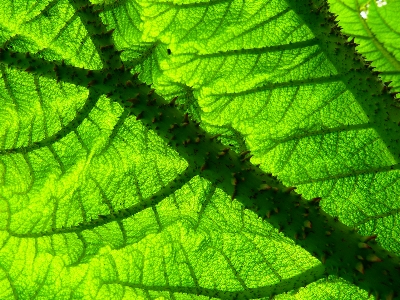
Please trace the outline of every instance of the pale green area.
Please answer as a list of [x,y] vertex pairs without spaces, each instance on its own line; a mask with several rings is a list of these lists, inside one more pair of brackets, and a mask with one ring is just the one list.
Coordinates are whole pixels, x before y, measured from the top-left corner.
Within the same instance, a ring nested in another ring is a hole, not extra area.
[[[230,292],[264,288],[321,266],[319,261],[243,207],[209,182],[198,177],[187,178],[183,188],[170,195],[158,204],[131,215],[118,214],[121,210],[141,203],[165,186],[190,166],[171,148],[133,117],[128,117],[119,105],[102,95],[92,95],[84,88],[11,69],[0,63],[0,299],[207,299],[207,291]],[[371,125],[362,107],[340,80],[340,76],[327,80],[326,76],[338,74],[316,42],[312,32],[283,1],[221,1],[197,3],[193,1],[136,1],[126,0],[107,5],[101,16],[108,28],[115,28],[113,38],[126,63],[141,72],[140,78],[150,83],[164,96],[180,95],[180,101],[210,131],[224,133],[223,140],[238,149],[249,149],[254,153],[253,161],[267,171],[277,174],[284,183],[298,186],[298,191],[306,197],[324,196],[322,207],[345,222],[361,228],[365,234],[379,233],[388,248],[399,251],[396,221],[398,206],[398,171],[381,169],[397,163]],[[48,60],[61,60],[78,67],[100,69],[102,65],[87,32],[68,1],[0,1],[0,43],[16,51],[37,53]],[[366,299],[366,292],[338,279],[321,279],[296,293],[282,294],[278,299]],[[117,214],[118,220],[88,229],[83,224],[110,214]],[[28,148],[34,142],[42,142],[40,149]],[[10,148],[27,149],[16,153],[9,153]]]

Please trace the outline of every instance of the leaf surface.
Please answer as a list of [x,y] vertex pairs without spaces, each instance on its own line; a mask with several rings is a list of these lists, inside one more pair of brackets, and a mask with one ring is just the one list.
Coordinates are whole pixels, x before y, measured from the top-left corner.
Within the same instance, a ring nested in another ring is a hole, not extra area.
[[[321,45],[326,39],[315,24],[308,24],[292,9],[296,4],[277,1],[263,2],[255,1],[246,5],[239,1],[215,2],[212,6],[201,3],[194,5],[158,1],[152,2],[144,1],[144,41],[166,44],[148,60],[162,71],[141,74],[144,81],[153,82],[158,91],[167,95],[193,94],[194,102],[189,95],[186,105],[196,112],[205,128],[223,135],[226,144],[231,143],[241,150],[249,150],[253,153],[252,162],[260,165],[266,171],[278,176],[286,185],[297,187],[297,191],[307,198],[322,197],[323,209],[366,235],[378,234],[380,241],[389,249],[397,253],[399,248],[397,236],[392,234],[393,222],[398,216],[399,202],[388,195],[398,195],[398,179],[397,162],[399,153],[389,135],[385,132],[387,113],[394,102],[372,103],[380,100],[367,100],[369,85],[365,75],[361,76],[353,73],[347,65],[340,66],[340,58],[333,59],[333,52]],[[351,84],[362,80],[366,81],[365,87]],[[397,126],[393,125],[391,130],[397,132]],[[165,48],[170,49],[172,54],[168,55]],[[174,93],[173,86],[179,91]],[[393,14],[398,10],[393,8]]]
[[[288,186],[295,185],[306,200],[322,196],[321,209],[365,235],[378,234],[378,242],[386,249],[399,254],[396,220],[398,214],[397,183],[399,150],[396,146],[397,111],[387,112],[394,99],[382,91],[382,84],[375,75],[367,91],[366,77],[372,74],[367,68],[355,74],[348,48],[332,49],[331,23],[320,26],[318,13],[314,16],[293,1],[129,1],[89,4],[83,1],[2,2],[0,14],[0,117],[0,203],[1,207],[0,294],[2,299],[237,299],[278,298],[368,298],[368,292],[339,277],[322,278],[328,275],[324,265],[286,235],[294,226],[274,228],[256,206],[248,207],[239,178],[229,173],[229,165],[200,167],[214,142],[197,135],[200,141],[193,146],[196,137],[169,136],[195,120],[202,128],[238,153],[249,150],[252,156],[229,154],[225,149],[211,160],[233,157],[232,169],[246,164],[249,159],[267,173],[272,173]],[[172,109],[163,108],[164,115],[158,113],[149,90],[146,110],[134,112],[144,88],[138,85],[139,96],[131,91],[136,88],[133,72],[168,100],[178,95],[177,104],[192,118],[166,128],[163,119],[174,118]],[[299,214],[292,217],[301,224],[299,231],[312,226]],[[360,267],[342,266],[357,273]],[[288,202],[292,194],[285,193],[282,199]],[[276,183],[275,179],[267,175],[266,181]]]

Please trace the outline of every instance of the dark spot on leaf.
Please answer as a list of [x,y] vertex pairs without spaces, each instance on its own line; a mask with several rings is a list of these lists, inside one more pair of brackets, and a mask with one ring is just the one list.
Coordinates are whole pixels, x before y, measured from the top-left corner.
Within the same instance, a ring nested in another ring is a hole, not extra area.
[[167,49],[168,56],[169,55],[171,54],[171,50],[169,49]]

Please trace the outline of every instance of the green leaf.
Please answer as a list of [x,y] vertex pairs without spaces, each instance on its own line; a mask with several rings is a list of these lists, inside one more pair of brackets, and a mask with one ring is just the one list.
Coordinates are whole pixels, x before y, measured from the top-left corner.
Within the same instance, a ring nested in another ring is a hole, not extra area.
[[[394,97],[337,26],[325,2],[271,1],[150,1],[146,0],[104,1],[1,1],[0,10],[0,233],[0,299],[193,299],[334,299],[369,298],[368,292],[390,298],[398,297],[395,289],[400,283],[399,267],[398,210],[399,112]],[[365,55],[371,55],[383,78],[391,78],[396,91],[397,54],[395,20],[400,7],[334,2],[341,22],[358,25],[345,33],[359,36],[358,29],[371,33],[359,50]],[[369,8],[367,21],[359,17],[359,10]]]
[[[146,0],[144,14],[144,29],[146,41],[150,42],[156,37],[168,46],[172,54],[155,55],[164,71],[163,76],[151,74],[141,77],[148,82],[156,82],[155,86],[160,92],[166,86],[190,86],[198,102],[202,123],[224,135],[226,128],[231,128],[245,138],[246,146],[253,154],[252,162],[259,163],[264,170],[277,175],[285,184],[297,187],[297,191],[307,198],[322,197],[322,208],[348,225],[358,229],[364,235],[378,234],[379,240],[385,247],[397,253],[399,249],[397,234],[393,235],[393,223],[399,208],[397,201],[388,201],[388,194],[398,195],[398,171],[391,171],[397,167],[398,148],[385,131],[388,123],[385,119],[392,103],[374,103],[375,100],[365,101],[366,93],[374,100],[368,80],[374,81],[380,90],[379,81],[360,71],[352,71],[348,64],[342,65],[345,58],[321,44],[326,40],[325,32],[301,19],[284,3],[257,3],[248,7],[235,2],[218,2],[211,7],[199,4],[192,6],[150,3]],[[209,16],[209,23],[218,24],[218,28],[203,29]],[[349,44],[344,56],[353,54],[354,45]],[[287,34],[265,34],[285,28]],[[365,86],[352,86],[352,82],[366,81]],[[221,14],[213,14],[210,9],[221,10]],[[397,125],[392,124],[391,131],[398,132]],[[256,38],[264,32],[265,39]],[[333,39],[331,43],[344,43]],[[237,145],[242,141],[236,139]]]
[[358,44],[357,50],[364,55],[368,61],[372,61],[372,66],[376,67],[376,71],[381,72],[380,76],[386,82],[392,81],[388,85],[395,92],[400,92],[400,54],[396,42],[399,38],[400,30],[400,26],[397,20],[398,16],[397,14],[400,8],[399,2],[393,1],[369,1],[365,3],[358,1],[330,1],[333,12],[338,14],[340,22],[339,25],[343,27],[343,32],[355,38],[354,42]]

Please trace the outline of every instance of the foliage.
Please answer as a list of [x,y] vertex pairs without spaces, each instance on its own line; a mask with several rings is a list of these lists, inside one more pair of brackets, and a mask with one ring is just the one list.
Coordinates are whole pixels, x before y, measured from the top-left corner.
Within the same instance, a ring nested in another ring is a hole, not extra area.
[[400,55],[396,47],[398,3],[363,3],[331,0],[332,10],[338,14],[343,34],[326,2],[237,0],[194,1],[140,0],[110,1],[89,3],[83,0],[23,1],[1,0],[0,11],[0,200],[1,206],[0,299],[250,299],[262,298],[291,299],[367,299],[368,292],[391,299],[399,296],[395,287],[400,286],[399,257],[400,247],[397,220],[399,213],[399,112],[395,94],[399,89]]

